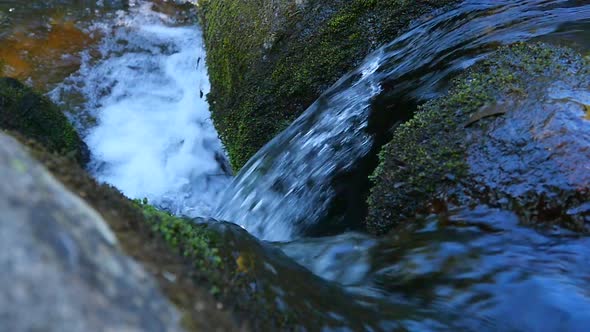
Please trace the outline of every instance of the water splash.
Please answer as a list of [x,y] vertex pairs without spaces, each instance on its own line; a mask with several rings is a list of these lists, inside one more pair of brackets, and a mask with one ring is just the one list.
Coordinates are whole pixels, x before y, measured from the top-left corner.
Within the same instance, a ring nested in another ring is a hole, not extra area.
[[[325,220],[336,197],[345,195],[336,182],[376,148],[376,133],[371,132],[370,121],[380,109],[372,106],[380,103],[380,99],[393,99],[414,98],[419,100],[434,97],[453,73],[474,63],[502,44],[507,44],[546,35],[556,31],[562,24],[590,19],[590,5],[575,1],[554,1],[540,0],[518,1],[501,0],[479,1],[469,0],[431,20],[419,24],[369,56],[359,68],[341,79],[325,93],[300,117],[287,129],[266,145],[248,162],[225,193],[216,213],[217,218],[236,222],[259,238],[277,241],[289,240],[301,236]],[[404,109],[384,110],[398,114],[387,115],[391,124],[403,118]],[[361,189],[348,202],[364,200]]]
[[127,12],[120,11],[112,20],[97,22],[93,28],[102,31],[104,36],[97,49],[86,51],[81,69],[52,92],[54,100],[63,102],[78,96],[86,101],[73,115],[92,153],[91,171],[99,181],[110,183],[132,198],[148,198],[151,203],[168,209],[175,213],[196,216],[208,216],[218,197],[218,193],[227,186],[230,176],[225,167],[225,158],[220,141],[210,119],[207,103],[204,96],[210,89],[204,60],[205,53],[200,32],[196,26],[178,26],[172,17],[153,11],[151,3],[139,2]]

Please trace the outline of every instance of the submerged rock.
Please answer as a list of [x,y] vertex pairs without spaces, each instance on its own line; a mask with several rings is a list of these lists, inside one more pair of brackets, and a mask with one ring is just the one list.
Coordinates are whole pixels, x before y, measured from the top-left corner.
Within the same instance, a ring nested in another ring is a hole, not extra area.
[[426,103],[414,118],[397,129],[391,142],[382,149],[380,165],[373,176],[374,185],[369,200],[370,209],[366,224],[373,233],[384,233],[403,220],[420,213],[445,208],[449,205],[469,206],[483,203],[515,211],[525,223],[556,223],[578,231],[587,231],[590,218],[590,123],[586,115],[590,102],[590,62],[572,50],[541,44],[517,44],[500,50],[487,60],[471,69],[456,80],[448,96]]
[[589,256],[590,237],[576,234],[558,227],[549,231],[519,225],[519,218],[514,212],[482,206],[459,209],[414,220],[386,236],[374,237],[351,233],[320,239],[306,239],[280,245],[284,251],[318,275],[337,281],[352,293],[351,300],[359,294],[385,301],[401,316],[398,322],[403,327],[398,331],[540,331],[585,331],[590,321],[590,296],[588,292],[590,267],[587,263]]
[[309,106],[333,83],[357,65],[372,51],[395,37],[413,20],[436,9],[458,1],[454,0],[423,1],[379,0],[375,1],[355,0],[351,1],[323,0],[257,2],[234,0],[207,0],[199,2],[207,51],[207,60],[212,88],[208,96],[211,106],[212,118],[227,149],[233,169],[236,173],[256,151],[287,126]]
[[30,158],[18,143],[4,134],[0,134],[0,216],[0,297],[4,300],[0,304],[0,325],[3,329],[13,331],[179,331],[179,314],[158,289],[152,277],[142,268],[119,250],[115,237],[102,218],[84,202],[63,187],[38,163]]
[[73,156],[82,166],[89,161],[89,151],[86,145],[79,136],[64,114],[47,98],[38,94],[28,87],[13,78],[0,78],[0,128],[15,131],[26,137],[34,139],[41,143],[49,150]]

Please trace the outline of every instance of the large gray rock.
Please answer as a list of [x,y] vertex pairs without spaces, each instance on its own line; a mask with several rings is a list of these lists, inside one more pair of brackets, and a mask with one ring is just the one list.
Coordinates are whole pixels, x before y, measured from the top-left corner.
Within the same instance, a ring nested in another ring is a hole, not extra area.
[[120,252],[113,234],[99,215],[80,199],[68,191],[49,174],[38,162],[34,161],[14,139],[0,132],[0,271],[0,326],[3,331],[180,331],[178,312],[161,294],[152,278],[136,263]]

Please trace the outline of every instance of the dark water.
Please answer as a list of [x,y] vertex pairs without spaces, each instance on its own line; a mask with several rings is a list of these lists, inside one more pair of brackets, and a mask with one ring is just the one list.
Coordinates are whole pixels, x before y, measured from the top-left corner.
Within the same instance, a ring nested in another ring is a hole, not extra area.
[[[43,92],[49,91],[79,69],[83,62],[83,52],[91,50],[96,54],[96,48],[105,34],[104,24],[115,19],[120,15],[125,16],[131,8],[140,7],[145,1],[110,0],[78,1],[66,0],[34,1],[1,0],[0,5],[0,76],[11,76],[26,82]],[[173,18],[177,25],[195,24],[194,7],[189,5],[179,6],[174,3],[163,0],[149,1],[154,11]]]
[[128,8],[128,3],[124,0],[103,0],[99,1],[93,0],[63,0],[31,1],[1,0],[0,5],[0,35],[6,34],[12,29],[16,27],[22,29],[26,27],[34,21],[40,21],[47,20],[57,16],[65,17],[74,20],[82,20],[88,17],[93,16],[101,12]]
[[79,53],[98,41],[100,37],[91,27],[92,20],[126,7],[125,1],[13,1],[1,0],[0,5],[0,75],[15,77],[43,91],[47,91],[79,68],[82,60]]
[[336,281],[370,307],[369,299],[387,301],[394,311],[406,313],[402,319],[393,320],[412,331],[585,331],[590,323],[590,269],[589,238],[561,231],[543,233],[519,226],[519,220],[513,213],[482,206],[472,210],[461,210],[416,221],[406,229],[394,235],[379,239],[373,239],[353,233],[340,235],[338,239],[310,239],[280,245],[284,251],[318,275]]

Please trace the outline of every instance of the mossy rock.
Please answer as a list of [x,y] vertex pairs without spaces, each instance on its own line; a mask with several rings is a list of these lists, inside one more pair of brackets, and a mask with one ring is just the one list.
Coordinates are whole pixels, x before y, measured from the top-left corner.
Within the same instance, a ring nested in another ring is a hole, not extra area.
[[[166,296],[183,313],[183,325],[187,331],[236,331],[241,330],[234,315],[228,309],[229,305],[220,306],[220,302],[228,299],[215,298],[211,293],[211,288],[219,283],[221,271],[217,262],[219,258],[209,238],[216,234],[197,226],[193,230],[191,221],[173,216],[150,205],[128,199],[115,188],[106,184],[99,184],[73,159],[48,150],[39,143],[16,132],[8,132],[29,148],[31,155],[41,162],[54,176],[72,192],[79,196],[101,215],[117,238],[123,252],[137,261],[158,281],[158,285]],[[179,243],[191,243],[191,251],[180,252]],[[183,239],[171,236],[174,235],[183,235]]]
[[590,61],[570,49],[541,44],[524,44],[520,43],[499,50],[489,58],[458,77],[454,82],[447,96],[429,102],[422,106],[413,119],[398,128],[392,140],[383,149],[380,155],[380,164],[372,178],[374,183],[369,200],[369,213],[366,224],[373,233],[380,234],[415,216],[455,206],[470,206],[481,204],[508,209],[517,212],[525,223],[540,225],[558,224],[577,231],[587,232],[590,221],[590,148],[590,122],[587,117],[590,106]]
[[[160,235],[169,246],[187,259],[193,270],[194,278],[207,287],[211,293],[224,302],[236,315],[239,321],[257,331],[284,331],[317,330],[324,328],[349,328],[360,330],[369,326],[378,327],[373,322],[382,317],[376,312],[348,300],[348,295],[335,284],[324,281],[296,263],[280,250],[260,241],[237,225],[210,219],[200,219],[190,220],[173,216],[150,205],[145,201],[136,200],[135,205],[143,211],[145,219],[155,233]],[[373,317],[369,323],[358,317]]]
[[381,45],[394,39],[413,20],[438,8],[457,2],[456,0],[314,0],[294,1],[282,0],[269,2],[234,0],[199,1],[201,20],[203,24],[209,71],[212,88],[208,97],[214,123],[228,152],[233,169],[236,173],[254,153],[295,119],[332,84],[344,74],[354,68],[367,55]]
[[379,307],[382,303],[380,299],[373,299],[349,293],[338,284],[319,278],[284,254],[282,250],[269,243],[260,241],[236,224],[210,221],[206,224],[207,230],[217,233],[216,240],[221,258],[233,258],[225,263],[232,273],[234,279],[219,290],[230,297],[239,313],[246,316],[253,331],[338,331],[342,330],[359,331],[392,331],[398,325],[399,311],[388,307]]
[[79,136],[64,114],[47,98],[41,95],[14,79],[10,78],[0,78],[0,128],[7,130],[17,131],[24,136],[34,139],[42,144],[49,150],[74,157],[82,166],[89,161],[89,151],[86,145]]

